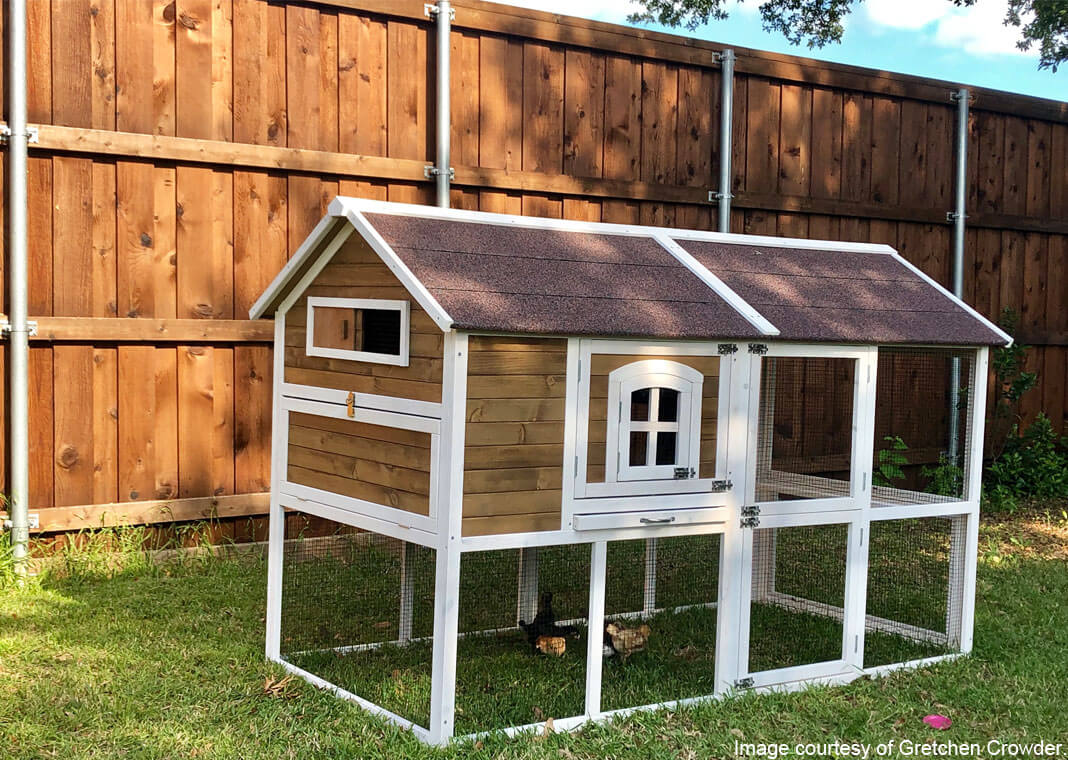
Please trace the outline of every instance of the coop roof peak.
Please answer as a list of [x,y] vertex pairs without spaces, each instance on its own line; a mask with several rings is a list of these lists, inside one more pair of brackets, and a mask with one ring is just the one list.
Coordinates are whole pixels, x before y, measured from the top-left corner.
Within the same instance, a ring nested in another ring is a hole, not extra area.
[[771,339],[844,343],[1002,345],[1012,339],[886,245],[756,236],[633,225],[572,221],[440,208],[338,197],[330,204],[329,211],[250,310],[252,319],[274,314],[293,290],[306,288],[310,273],[332,256],[331,241],[355,231],[371,246],[440,328],[515,333],[690,339]]

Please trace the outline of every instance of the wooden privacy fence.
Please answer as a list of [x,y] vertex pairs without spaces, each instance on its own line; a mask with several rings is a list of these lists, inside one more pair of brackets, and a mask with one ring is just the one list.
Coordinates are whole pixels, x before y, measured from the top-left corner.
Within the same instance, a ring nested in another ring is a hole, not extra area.
[[[41,131],[30,157],[30,314],[41,326],[31,350],[31,508],[46,530],[61,530],[128,519],[145,522],[262,515],[269,485],[270,327],[246,321],[247,309],[319,218],[335,193],[419,203],[433,200],[422,168],[433,161],[434,33],[420,0],[319,0],[302,3],[244,0],[30,0],[29,118]],[[718,63],[721,45],[468,0],[458,0],[452,41],[454,207],[560,217],[711,228],[718,162]],[[734,231],[889,243],[939,281],[948,282],[955,112],[949,95],[958,85],[739,49],[734,116]],[[1008,305],[1019,311],[1041,388],[1029,396],[1027,414],[1043,409],[1061,426],[1066,410],[1068,214],[1068,104],[977,89],[970,124],[965,298],[989,316]],[[222,536],[254,537],[264,530],[261,518],[223,522]]]

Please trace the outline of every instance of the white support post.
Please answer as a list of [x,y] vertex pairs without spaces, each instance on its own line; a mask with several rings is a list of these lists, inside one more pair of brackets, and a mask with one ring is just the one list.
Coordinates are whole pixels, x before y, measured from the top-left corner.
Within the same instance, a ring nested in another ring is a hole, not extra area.
[[650,615],[656,610],[657,559],[658,539],[654,537],[645,540],[645,571],[643,595],[643,614]]
[[742,505],[755,502],[755,474],[750,465],[755,458],[755,447],[750,444],[756,424],[751,415],[759,395],[760,359],[752,354],[740,351],[721,359],[721,382],[726,381],[729,398],[728,416],[721,424],[721,444],[725,453],[726,471],[723,476],[734,484],[727,501],[730,516],[721,539],[715,663],[716,694],[727,693],[748,671],[748,640],[749,600],[751,592],[753,529],[740,527]]
[[273,404],[273,426],[271,464],[271,491],[269,519],[265,655],[268,659],[274,661],[280,658],[282,584],[285,533],[285,511],[280,501],[281,485],[286,475],[286,460],[288,452],[288,415],[283,406],[280,388],[284,375],[284,350],[279,349],[285,345],[285,313],[279,312],[275,316],[273,369],[274,373]]
[[538,604],[538,547],[533,547],[520,548],[518,575],[517,621],[530,623],[537,614]]
[[442,472],[438,482],[441,495],[438,519],[439,531],[436,563],[432,667],[431,704],[429,738],[430,744],[443,745],[449,741],[454,733],[457,646],[459,622],[463,469],[466,411],[468,344],[467,335],[449,331],[445,336],[444,350],[442,439],[444,443],[441,461]]
[[590,574],[587,646],[586,686],[585,697],[586,715],[591,718],[595,718],[601,714],[601,691],[603,656],[603,637],[605,606],[605,592],[607,565],[607,543],[602,541],[592,543]]
[[401,544],[400,562],[401,566],[400,594],[399,607],[399,623],[398,642],[403,644],[410,641],[412,629],[413,593],[414,584],[411,570],[410,543],[404,540]]
[[878,348],[872,346],[856,363],[856,373],[852,457],[853,490],[856,496],[858,513],[848,526],[848,546],[846,560],[846,584],[844,610],[842,659],[859,670],[863,668],[868,576],[872,481],[874,461]]
[[966,442],[964,497],[970,504],[964,536],[959,645],[961,653],[969,653],[973,645],[980,504],[982,491],[982,474],[984,443],[984,431],[988,377],[989,348],[982,348],[976,352],[972,373],[969,424]]

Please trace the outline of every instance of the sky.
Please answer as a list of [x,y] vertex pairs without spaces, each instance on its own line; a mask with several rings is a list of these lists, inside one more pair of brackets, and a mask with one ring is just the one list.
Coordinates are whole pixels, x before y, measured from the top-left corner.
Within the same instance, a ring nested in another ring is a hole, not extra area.
[[[818,49],[791,46],[781,35],[763,31],[758,9],[760,0],[728,0],[731,15],[726,21],[714,21],[694,32],[648,27],[741,47],[747,47],[947,80],[958,84],[991,88],[1059,100],[1068,100],[1068,63],[1056,73],[1038,69],[1038,51],[1020,51],[1015,46],[1020,30],[1003,25],[1007,0],[980,0],[971,8],[958,8],[947,0],[867,0],[857,3],[846,21],[843,42]],[[627,15],[637,7],[633,0],[498,0],[519,6],[625,24]]]

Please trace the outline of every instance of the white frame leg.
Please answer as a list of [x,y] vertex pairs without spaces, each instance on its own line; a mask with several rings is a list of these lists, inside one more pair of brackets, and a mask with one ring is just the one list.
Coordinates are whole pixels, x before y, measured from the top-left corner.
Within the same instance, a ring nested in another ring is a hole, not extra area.
[[603,657],[603,640],[607,562],[607,544],[604,540],[592,543],[591,553],[588,622],[585,703],[586,715],[591,718],[595,718],[601,714],[601,696]]

